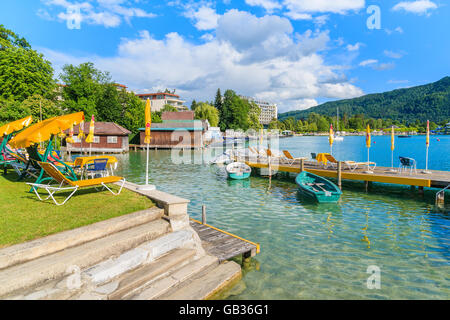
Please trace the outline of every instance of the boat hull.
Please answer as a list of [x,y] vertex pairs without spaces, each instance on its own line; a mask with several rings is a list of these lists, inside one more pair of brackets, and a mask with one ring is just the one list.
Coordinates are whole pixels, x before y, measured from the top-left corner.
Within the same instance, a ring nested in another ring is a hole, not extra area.
[[231,179],[238,180],[246,179],[250,177],[250,173],[228,173],[228,177]]
[[239,162],[235,162],[228,165],[227,165],[226,169],[228,177],[228,178],[236,180],[241,180],[249,178],[251,173],[251,169],[247,164]]
[[306,172],[302,172],[297,176],[296,181],[300,192],[314,199],[320,203],[334,203],[338,201],[342,193],[336,185],[330,181],[322,177]]

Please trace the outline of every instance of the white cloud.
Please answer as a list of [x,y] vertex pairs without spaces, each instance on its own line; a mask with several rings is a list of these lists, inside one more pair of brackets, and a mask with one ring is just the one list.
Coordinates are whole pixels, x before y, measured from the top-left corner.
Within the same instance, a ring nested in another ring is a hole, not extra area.
[[307,16],[314,13],[329,13],[346,14],[350,11],[357,11],[365,7],[365,0],[284,0],[283,2],[284,6],[288,9],[288,13],[285,14],[293,19],[306,19]]
[[405,53],[401,52],[395,52],[387,50],[384,50],[384,55],[390,58],[397,59],[399,59],[403,57]]
[[392,30],[388,28],[386,28],[384,29],[387,34],[390,35],[394,33],[404,34],[404,30],[399,26],[400,27],[397,27],[393,30]]
[[[118,27],[124,19],[127,23],[130,23],[132,17],[147,18],[152,18],[156,16],[155,14],[147,12],[139,8],[128,6],[128,1],[124,0],[92,0],[81,2],[73,2],[65,0],[41,0],[43,4],[49,7],[54,12],[56,12],[54,16],[63,21],[68,21],[75,18],[81,23],[85,23],[95,25],[102,25],[106,27]],[[48,10],[38,9],[38,16],[48,20],[54,19],[51,13]],[[70,13],[68,9],[75,9],[79,10],[79,13]]]
[[[343,68],[326,64],[319,52],[327,48],[327,44],[330,40],[328,31],[321,32],[308,30],[301,34],[294,33],[291,23],[288,19],[270,15],[259,17],[236,10],[230,10],[218,19],[216,35],[208,33],[202,37],[203,43],[192,43],[178,33],[169,33],[161,39],[157,39],[147,31],[142,31],[137,38],[122,39],[115,56],[106,57],[100,56],[73,57],[71,55],[44,49],[40,49],[53,64],[56,70],[60,70],[62,65],[68,63],[78,64],[87,61],[92,61],[97,68],[110,72],[114,80],[123,83],[137,92],[147,92],[160,88],[175,88],[184,99],[211,100],[217,89],[232,89],[241,94],[268,100],[278,104],[281,113],[289,108],[311,107],[318,98],[334,99],[349,98],[362,95],[363,91],[349,81],[343,73]],[[245,32],[236,32],[236,30],[245,30]]]
[[310,108],[318,105],[318,104],[317,100],[313,99],[298,99],[300,100],[293,101],[291,105],[283,111],[285,112],[289,111],[302,110],[308,109]]
[[433,2],[429,0],[418,0],[416,1],[403,1],[395,5],[392,9],[395,11],[400,11],[402,10],[407,12],[421,15],[424,14],[429,15],[428,11],[433,9],[437,9],[438,6]]
[[353,45],[350,44],[346,47],[348,51],[359,51],[360,47],[364,45],[363,43],[358,42]]
[[362,66],[366,66],[378,63],[378,60],[374,59],[370,59],[363,61],[358,65]]
[[280,9],[282,8],[281,4],[277,1],[271,0],[245,0],[245,3],[251,6],[258,6],[262,7],[267,11],[270,13],[274,11],[276,9]]
[[198,8],[190,8],[183,14],[187,17],[195,21],[194,26],[199,30],[209,30],[217,28],[217,23],[219,16],[214,9],[205,5]]

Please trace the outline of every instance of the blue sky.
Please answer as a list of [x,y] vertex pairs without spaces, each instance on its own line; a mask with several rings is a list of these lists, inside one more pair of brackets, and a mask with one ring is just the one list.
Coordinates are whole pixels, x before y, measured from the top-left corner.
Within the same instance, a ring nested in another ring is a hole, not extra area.
[[[393,0],[382,1],[348,0],[234,0],[204,1],[104,0],[2,0],[0,23],[24,37],[52,63],[57,75],[64,64],[91,61],[101,70],[109,71],[116,82],[124,84],[137,93],[150,92],[166,88],[175,89],[188,104],[193,100],[213,100],[217,88],[234,90],[240,94],[251,96],[277,103],[280,112],[307,108],[326,101],[352,97],[433,82],[450,75],[450,42],[447,34],[450,29],[450,7],[444,0]],[[372,16],[374,11],[367,12],[370,5],[379,8],[380,28],[369,29],[367,22]]]

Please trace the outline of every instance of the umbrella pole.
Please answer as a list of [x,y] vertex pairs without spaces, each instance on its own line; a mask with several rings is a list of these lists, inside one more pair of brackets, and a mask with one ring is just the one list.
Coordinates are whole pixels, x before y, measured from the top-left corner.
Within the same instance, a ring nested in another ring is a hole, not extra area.
[[426,169],[422,171],[422,173],[427,174],[428,174],[432,172],[428,171],[428,158],[429,152],[428,154],[429,148],[427,145],[426,152]]
[[146,159],[146,183],[144,184],[148,185],[148,177],[149,161],[149,144],[147,143]]
[[91,153],[92,143],[90,143],[89,152],[89,156],[91,156]]

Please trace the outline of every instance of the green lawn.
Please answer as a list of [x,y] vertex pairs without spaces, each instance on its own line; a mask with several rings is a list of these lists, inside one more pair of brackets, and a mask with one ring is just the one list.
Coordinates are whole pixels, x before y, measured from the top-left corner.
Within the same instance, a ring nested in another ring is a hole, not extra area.
[[[42,237],[62,231],[68,230],[148,208],[154,205],[151,200],[128,190],[124,189],[119,196],[114,196],[107,190],[97,191],[93,188],[80,189],[75,194],[64,206],[56,206],[51,199],[44,202],[40,201],[34,193],[28,193],[29,187],[24,181],[17,182],[17,175],[10,170],[7,175],[0,175],[0,248]],[[61,193],[61,196],[56,196],[57,201],[63,200],[68,193]],[[42,188],[41,195],[47,194]],[[117,191],[118,187],[112,187]]]

